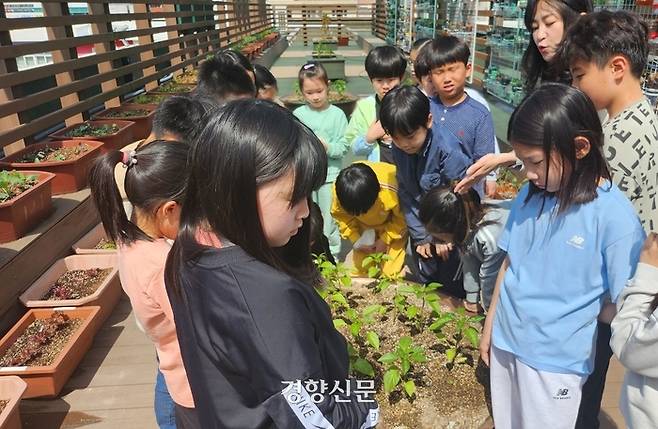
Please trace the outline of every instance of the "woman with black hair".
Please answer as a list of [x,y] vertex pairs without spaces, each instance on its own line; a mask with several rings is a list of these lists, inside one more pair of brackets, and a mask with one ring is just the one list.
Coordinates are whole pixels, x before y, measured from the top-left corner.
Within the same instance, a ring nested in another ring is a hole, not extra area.
[[[327,169],[327,153],[317,137],[286,110],[272,103],[258,100],[241,100],[232,102],[210,115],[190,154],[187,194],[183,204],[179,234],[167,262],[166,281],[181,344],[181,351],[203,428],[313,428],[317,427],[370,428],[377,424],[377,403],[360,401],[354,391],[347,393],[348,359],[346,340],[334,328],[329,308],[312,286],[319,276],[311,261],[308,213],[308,201],[312,192],[324,183]],[[222,246],[213,246],[200,236],[200,231],[208,231],[216,237]]]

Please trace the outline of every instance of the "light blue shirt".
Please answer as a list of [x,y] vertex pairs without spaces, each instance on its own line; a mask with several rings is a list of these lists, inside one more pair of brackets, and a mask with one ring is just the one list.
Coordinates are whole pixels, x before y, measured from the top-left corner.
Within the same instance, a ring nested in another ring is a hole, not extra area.
[[575,206],[564,213],[557,215],[556,197],[546,196],[543,212],[539,216],[543,195],[538,192],[525,203],[530,185],[525,185],[513,203],[509,218],[498,246],[507,252],[510,264],[502,282],[493,330],[492,343],[498,348],[512,353],[521,361],[534,369],[558,373],[588,374],[592,372],[596,337],[597,318],[605,298],[609,297],[614,302],[634,272],[645,236],[639,220],[630,202],[616,186],[607,183],[597,189],[598,197],[592,202]]

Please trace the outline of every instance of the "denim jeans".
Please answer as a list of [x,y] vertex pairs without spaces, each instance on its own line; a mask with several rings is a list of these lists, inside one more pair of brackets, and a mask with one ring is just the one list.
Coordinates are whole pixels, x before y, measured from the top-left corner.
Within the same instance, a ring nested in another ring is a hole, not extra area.
[[154,406],[156,418],[156,421],[160,429],[176,429],[175,412],[175,404],[170,395],[167,388],[164,377],[159,368],[156,377]]

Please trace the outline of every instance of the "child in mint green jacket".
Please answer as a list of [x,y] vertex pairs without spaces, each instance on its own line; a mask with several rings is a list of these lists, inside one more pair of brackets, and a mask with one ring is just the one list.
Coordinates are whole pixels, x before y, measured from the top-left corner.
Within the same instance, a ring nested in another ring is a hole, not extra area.
[[324,221],[323,229],[324,235],[328,238],[330,251],[336,258],[340,250],[340,235],[336,224],[331,215],[333,185],[342,167],[342,161],[350,146],[345,138],[345,134],[348,123],[344,112],[337,107],[330,104],[328,100],[328,91],[329,83],[326,71],[320,63],[306,63],[299,71],[299,85],[307,104],[296,109],[293,114],[314,132],[326,148],[328,157],[328,169],[325,183],[313,194],[313,199],[320,207]]
[[404,55],[398,48],[391,46],[382,46],[372,49],[368,54],[365,61],[365,68],[376,94],[358,101],[349,123],[345,137],[351,146],[355,155],[366,157],[368,161],[377,162],[386,162],[394,164],[391,150],[392,138],[386,134],[379,121],[379,112],[381,101],[388,91],[399,85],[404,77],[407,61]]

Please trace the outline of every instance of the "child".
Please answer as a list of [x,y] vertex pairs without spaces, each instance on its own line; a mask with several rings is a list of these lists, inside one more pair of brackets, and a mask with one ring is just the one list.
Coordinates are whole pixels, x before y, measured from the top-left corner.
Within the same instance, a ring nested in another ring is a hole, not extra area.
[[[570,65],[574,85],[588,95],[597,109],[607,111],[608,119],[603,122],[604,153],[610,166],[613,181],[633,204],[646,232],[658,229],[658,211],[656,207],[656,191],[658,187],[658,175],[656,165],[658,150],[656,143],[658,136],[658,122],[651,105],[642,92],[639,79],[645,67],[648,53],[648,28],[636,15],[625,12],[600,11],[583,16],[568,32],[563,47],[563,56]],[[588,408],[597,411],[601,402],[609,360],[612,355],[609,324],[600,320],[596,370],[588,380],[587,389],[592,383],[595,387],[595,393]],[[581,427],[592,427],[598,423],[598,413],[594,413]]]
[[[164,267],[171,245],[166,241],[177,236],[180,208],[185,191],[186,165],[189,145],[179,142],[154,141],[130,153],[114,151],[97,160],[90,173],[90,185],[92,194],[108,237],[118,244],[118,265],[121,284],[129,298],[136,317],[148,337],[154,342],[159,362],[158,381],[164,376],[166,386],[156,385],[156,417],[161,428],[199,428],[194,403],[181,357],[173,316],[164,285]],[[114,167],[119,163],[126,171],[126,191],[129,201],[134,206],[133,222],[129,221],[124,212],[121,198],[114,177]],[[168,391],[175,404],[175,426],[167,415],[167,404],[159,398]]]
[[573,428],[577,418],[583,384],[593,368],[597,318],[607,296],[615,302],[636,265],[644,236],[644,232],[630,202],[610,180],[610,176],[602,151],[602,131],[596,110],[585,94],[567,85],[547,83],[528,96],[512,114],[508,129],[508,140],[524,164],[529,183],[523,187],[514,201],[499,247],[508,254],[501,268],[483,331],[480,349],[483,360],[491,366],[492,409],[496,427],[530,427]]
[[658,230],[658,215],[656,193],[658,189],[658,175],[656,165],[658,157],[658,147],[655,143],[658,138],[658,121],[650,103],[643,93],[640,84],[641,75],[646,65],[648,53],[648,26],[634,14],[621,11],[600,11],[582,17],[567,35],[564,50],[571,68],[574,86],[580,89],[590,97],[597,109],[605,109],[608,113],[608,120],[603,123],[605,155],[610,165],[614,183],[626,194],[633,204],[646,231]]
[[[414,274],[420,282],[440,281],[446,290],[453,290],[458,295],[463,295],[461,285],[455,282],[454,277],[460,262],[455,252],[450,253],[445,245],[434,245],[432,237],[425,229],[418,216],[419,205],[422,195],[435,186],[446,185],[453,180],[461,178],[471,161],[464,152],[459,140],[444,128],[434,128],[427,97],[416,87],[405,86],[397,88],[388,93],[382,102],[381,121],[383,128],[392,136],[394,144],[393,151],[399,188],[398,193],[401,207],[409,231],[411,248],[409,254],[412,261],[408,264]],[[449,262],[443,263],[438,260],[451,258]]]
[[278,87],[276,79],[269,69],[259,64],[254,64],[255,81],[257,92],[256,98],[261,99],[268,100],[276,103],[283,107],[284,106],[278,96]]
[[[430,39],[420,39],[426,42],[420,43],[416,51],[412,50],[410,53],[410,59],[412,62],[416,78],[419,82],[418,87],[430,99],[437,96],[431,76],[431,69],[428,63],[428,59]],[[487,175],[485,183],[485,194],[490,197],[496,192],[497,173],[493,171]],[[468,87],[464,87],[464,92],[475,101],[480,103],[490,112],[490,106],[484,97],[475,89]],[[500,149],[496,138],[494,134],[494,154],[500,154]]]
[[335,258],[339,253],[341,244],[339,231],[331,215],[332,193],[333,184],[342,166],[342,159],[350,148],[345,138],[345,133],[348,123],[343,111],[329,103],[328,98],[329,81],[324,67],[319,63],[306,63],[300,70],[298,76],[300,88],[307,104],[296,109],[293,114],[316,134],[326,149],[329,159],[326,179],[324,185],[313,193],[313,199],[320,207],[324,221],[323,234],[328,238],[331,252]]
[[419,218],[429,233],[440,242],[451,244],[460,251],[463,276],[463,285],[466,295],[464,306],[468,312],[477,313],[480,301],[485,311],[488,310],[497,275],[506,254],[498,248],[497,243],[509,213],[509,201],[504,201],[497,205],[482,204],[478,194],[472,189],[463,195],[454,192],[448,187],[435,187],[424,195],[420,203]]
[[[324,185],[327,165],[327,152],[317,137],[284,108],[259,100],[240,100],[229,103],[208,119],[191,155],[187,191],[181,214],[181,227],[167,263],[167,286],[176,321],[184,363],[204,428],[293,428],[312,427],[369,428],[377,425],[377,402],[365,402],[353,391],[345,391],[349,359],[345,338],[334,328],[328,306],[308,282],[309,276],[317,277],[309,249],[308,201],[312,191]],[[198,241],[195,231],[208,226],[221,240],[223,247],[207,247]],[[341,387],[341,391],[314,395],[312,402],[307,389],[311,382]]]
[[394,163],[391,151],[391,139],[381,126],[379,113],[382,100],[389,91],[399,85],[404,77],[407,64],[406,58],[398,48],[391,46],[381,46],[373,49],[368,53],[365,62],[365,69],[375,91],[374,95],[358,101],[354,111],[351,116],[348,128],[346,132],[346,139],[351,146],[355,155],[367,157],[368,161]]
[[193,96],[213,100],[217,105],[221,105],[231,100],[243,98],[253,98],[256,94],[256,89],[254,83],[255,78],[252,65],[240,53],[230,50],[225,50],[204,61],[200,64],[197,79],[197,86],[193,93]]
[[[472,163],[477,161],[484,155],[495,152],[495,132],[491,113],[480,103],[471,98],[465,91],[466,78],[471,74],[470,50],[467,44],[456,37],[447,35],[441,35],[436,38],[424,48],[424,60],[430,72],[431,81],[436,92],[436,96],[430,99],[430,107],[436,127],[445,128],[454,134],[461,142]],[[484,184],[478,184],[475,188],[482,197],[484,194]]]
[[658,400],[658,364],[656,360],[658,347],[658,235],[652,232],[645,241],[634,278],[622,292],[617,303],[618,312],[612,323],[612,335],[611,346],[621,363],[627,368],[619,405],[628,428],[633,429],[653,428],[658,427],[658,408],[656,404]]
[[[363,260],[369,253],[384,253],[390,258],[383,263],[382,271],[384,275],[394,276],[400,273],[404,264],[405,249],[407,237],[406,232],[406,224],[399,205],[395,166],[387,163],[357,162],[342,170],[336,180],[333,203],[331,212],[338,225],[341,236],[354,244],[353,261],[358,275],[365,275],[368,270],[361,265]],[[359,247],[359,243],[367,239],[366,234],[373,238]]]

